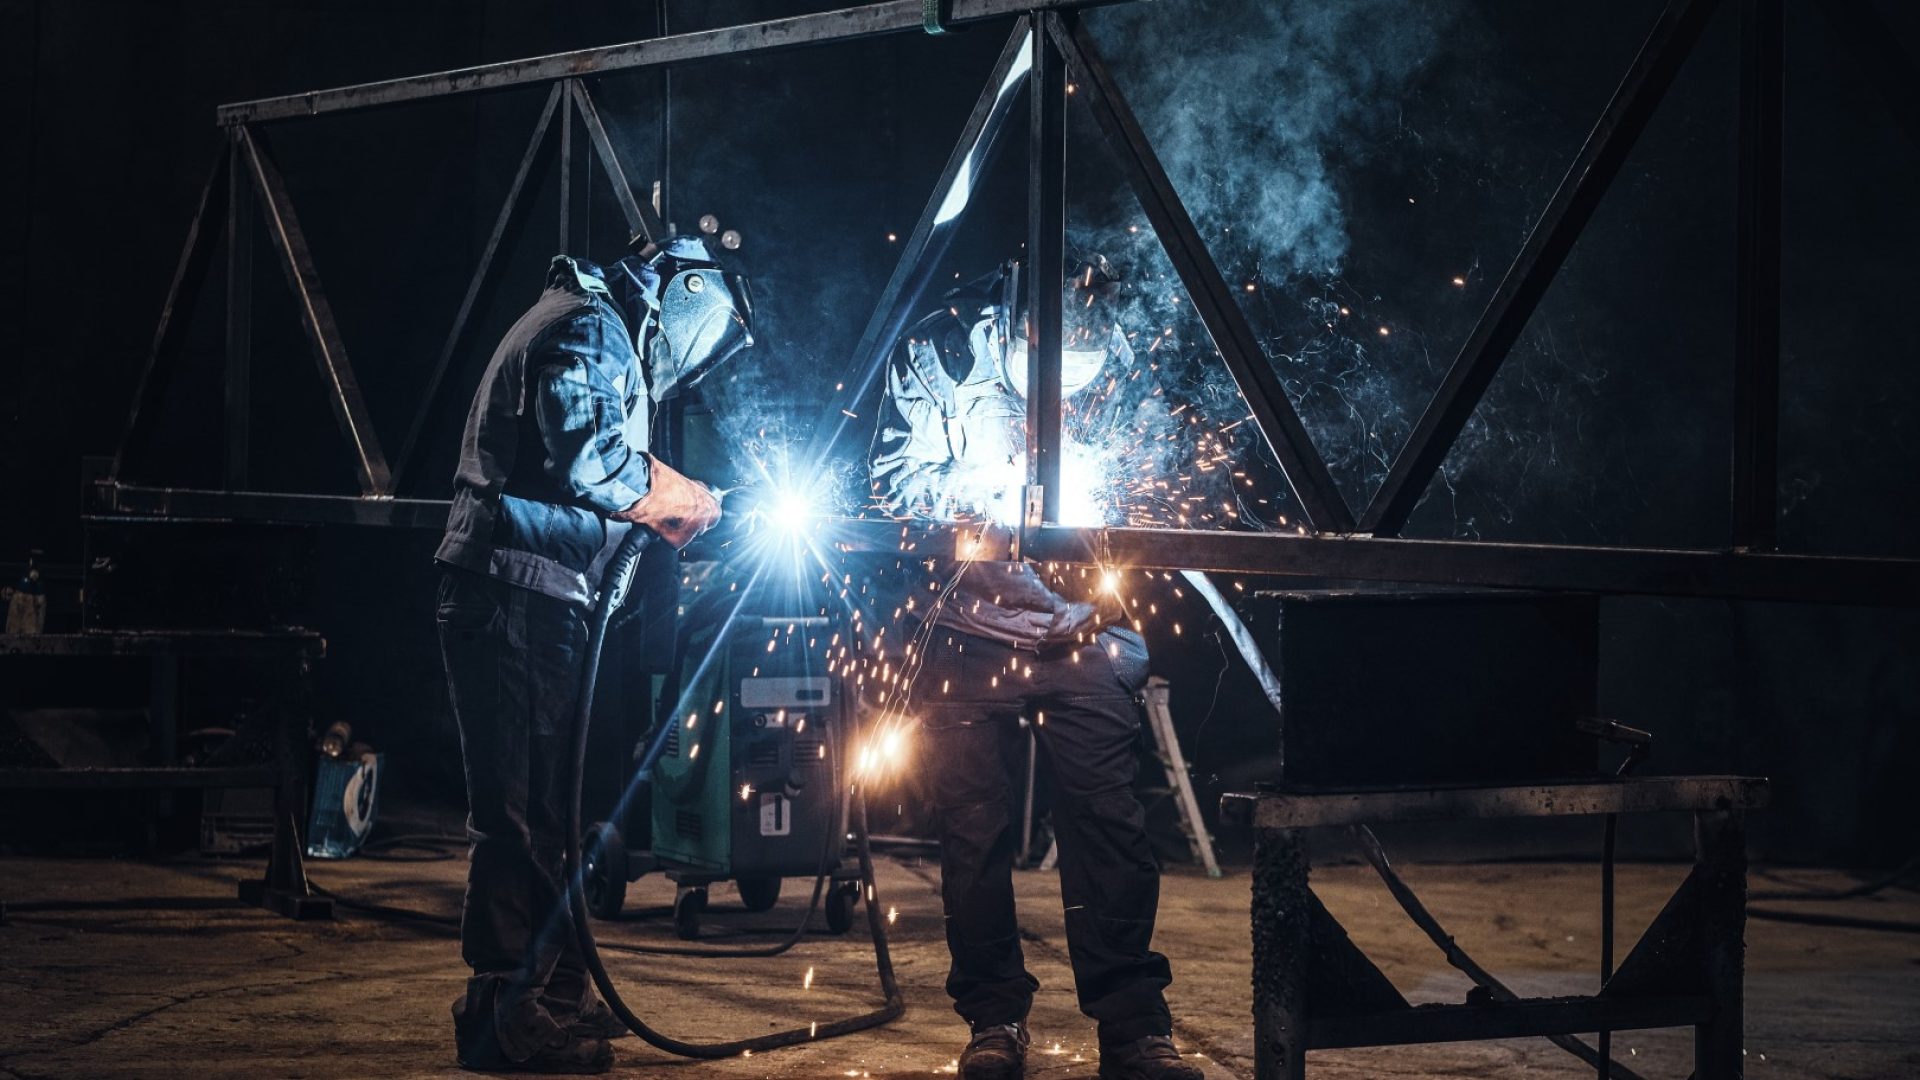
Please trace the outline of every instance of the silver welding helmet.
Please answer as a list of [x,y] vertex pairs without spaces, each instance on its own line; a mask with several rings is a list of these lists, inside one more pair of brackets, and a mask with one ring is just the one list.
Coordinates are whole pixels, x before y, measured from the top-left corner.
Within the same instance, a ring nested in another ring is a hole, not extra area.
[[655,396],[662,399],[676,390],[696,385],[704,377],[734,355],[752,345],[752,298],[747,278],[713,264],[679,263],[663,269],[660,291],[657,337],[650,355]]
[[[1117,324],[1114,311],[1126,285],[1105,256],[1095,253],[1069,257],[1064,268],[1066,295],[1063,299],[1062,397],[1070,397],[1099,378],[1112,359],[1124,366],[1131,366],[1133,354]],[[1023,399],[1028,393],[1028,342],[1025,330],[1026,295],[1020,280],[1025,265],[1015,260],[1004,269],[1001,311],[1011,313],[1010,324],[1001,331],[1008,345],[1003,358],[1006,380]]]
[[610,283],[637,336],[636,345],[647,360],[651,396],[659,401],[693,385],[733,355],[752,345],[753,306],[749,284],[744,276],[722,266],[709,252],[702,237],[674,237],[659,245],[647,244],[642,251],[613,265]]

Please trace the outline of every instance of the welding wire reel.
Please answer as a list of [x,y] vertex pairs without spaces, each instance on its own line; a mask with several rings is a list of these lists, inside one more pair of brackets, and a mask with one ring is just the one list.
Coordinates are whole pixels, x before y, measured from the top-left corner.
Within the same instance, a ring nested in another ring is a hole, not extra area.
[[[598,599],[589,618],[589,639],[581,671],[573,733],[573,763],[564,854],[571,919],[584,962],[604,1002],[637,1036],[658,1049],[683,1057],[717,1059],[830,1038],[883,1025],[903,1015],[905,1004],[893,970],[885,924],[877,898],[863,791],[853,789],[851,814],[860,874],[859,887],[864,894],[878,977],[885,999],[880,1009],[825,1024],[819,1023],[762,1036],[719,1043],[692,1043],[672,1038],[653,1029],[627,1006],[603,965],[593,936],[583,884],[582,829],[582,792],[591,709],[603,647],[612,613],[624,598],[634,570],[654,535],[649,530],[635,526],[623,537],[602,578]],[[816,904],[824,879],[823,874],[814,887]]]

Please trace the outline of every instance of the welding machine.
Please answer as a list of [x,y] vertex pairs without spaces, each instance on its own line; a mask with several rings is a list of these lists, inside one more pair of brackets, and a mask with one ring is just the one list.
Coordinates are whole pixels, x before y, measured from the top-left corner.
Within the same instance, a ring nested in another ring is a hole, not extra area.
[[[845,861],[849,787],[844,776],[845,740],[853,716],[839,677],[826,672],[835,631],[826,617],[736,613],[685,634],[676,678],[669,680],[655,730],[641,742],[636,765],[649,776],[648,790],[634,799],[626,830],[602,822],[588,831],[585,887],[590,911],[604,919],[619,915],[628,883],[657,868],[678,885],[673,910],[674,928],[682,938],[696,938],[711,884],[732,880],[749,911],[765,911],[777,903],[783,878],[826,875],[825,916],[830,931],[846,932],[860,896],[857,869]],[[651,836],[650,850],[626,850],[621,834]],[[649,767],[644,751],[657,744],[658,750]]]

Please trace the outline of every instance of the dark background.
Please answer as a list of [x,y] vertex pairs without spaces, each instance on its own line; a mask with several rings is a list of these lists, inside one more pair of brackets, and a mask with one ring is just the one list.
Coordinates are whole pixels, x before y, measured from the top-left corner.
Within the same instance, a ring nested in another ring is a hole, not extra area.
[[[1088,15],[1229,279],[1256,284],[1245,306],[1352,503],[1364,502],[1657,13],[1657,3],[1271,5],[1265,22],[1214,0],[1162,0]],[[281,4],[0,0],[0,129],[10,133],[0,190],[0,565],[10,577],[35,549],[53,579],[56,620],[73,618],[83,545],[81,457],[112,454],[198,192],[222,145],[212,110],[221,103],[651,36],[652,5],[336,0]],[[1713,546],[1724,542],[1732,335],[1736,20],[1728,3],[1630,160],[1408,531],[1415,535]],[[763,345],[708,394],[722,435],[813,425],[879,290],[966,113],[1005,31],[987,26],[939,39],[913,35],[697,66],[675,75],[670,213],[685,229],[704,212],[739,230],[764,316]],[[1910,326],[1920,156],[1817,15],[1789,2],[1781,546],[1816,553],[1919,555],[1915,438],[1920,378]],[[1620,598],[1602,604],[1602,713],[1657,732],[1661,769],[1772,774],[1780,794],[1755,831],[1764,854],[1793,861],[1884,861],[1908,854],[1917,818],[1904,786],[1920,760],[1920,618],[1911,611]],[[543,87],[276,125],[268,129],[384,444],[395,454],[545,92]],[[430,633],[431,535],[327,528],[301,531],[314,588],[300,617],[329,636],[323,704],[393,755],[401,783],[457,798],[457,756]],[[269,249],[256,254],[253,487],[350,493],[352,477]],[[1153,643],[1209,802],[1270,735],[1252,685],[1207,632]],[[127,470],[138,481],[214,487],[219,477],[219,270],[213,273],[152,450]],[[443,498],[464,397],[491,342],[531,298],[558,236],[551,177],[490,309],[478,323],[406,494]],[[1073,117],[1071,217],[1076,243],[1108,252],[1138,284],[1165,273],[1081,116]],[[970,277],[1016,248],[1023,233],[1019,124],[947,266]],[[1265,170],[1323,176],[1317,227],[1341,241],[1337,258],[1308,257],[1244,198]],[[604,78],[594,89],[633,178],[657,174],[659,74]],[[673,7],[674,30],[734,24],[833,5],[733,1]],[[1194,110],[1288,123],[1247,129],[1233,154],[1198,139]],[[617,258],[625,230],[596,175],[589,257]],[[1880,2],[1910,52],[1920,37],[1911,10]],[[1629,836],[1645,852],[1674,850],[1674,833]]]

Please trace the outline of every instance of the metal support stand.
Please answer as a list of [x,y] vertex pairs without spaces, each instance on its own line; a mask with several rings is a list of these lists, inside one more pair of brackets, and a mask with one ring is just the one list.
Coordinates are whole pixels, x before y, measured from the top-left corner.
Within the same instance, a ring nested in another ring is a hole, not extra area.
[[[1742,777],[1667,777],[1504,786],[1226,795],[1222,819],[1256,828],[1252,907],[1255,1073],[1259,1080],[1301,1080],[1308,1050],[1690,1026],[1696,1030],[1696,1074],[1699,1080],[1736,1080],[1741,1074],[1745,900],[1744,812],[1766,804],[1767,781]],[[1411,1007],[1349,939],[1308,887],[1307,828],[1403,821],[1689,811],[1696,818],[1696,867],[1597,995],[1506,1000],[1478,988],[1463,1004]]]

